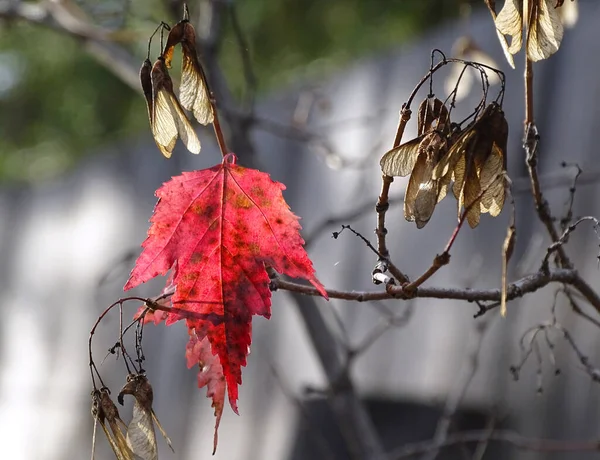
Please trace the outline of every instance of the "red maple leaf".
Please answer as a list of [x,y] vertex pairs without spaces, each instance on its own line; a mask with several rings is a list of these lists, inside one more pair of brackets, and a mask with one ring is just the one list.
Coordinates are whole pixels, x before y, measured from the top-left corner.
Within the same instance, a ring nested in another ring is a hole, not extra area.
[[[309,280],[325,298],[327,293],[316,277],[310,260],[304,250],[298,220],[282,197],[283,184],[271,180],[267,174],[236,165],[234,154],[225,156],[222,163],[209,169],[185,173],[172,179],[157,190],[158,202],[155,208],[147,238],[143,244],[143,250],[124,289],[130,289],[158,275],[163,275],[171,268],[172,283],[177,287],[171,299],[172,305],[196,315],[185,317],[189,330],[195,330],[199,341],[207,338],[213,353],[217,355],[224,374],[231,408],[237,413],[238,386],[241,382],[241,367],[245,366],[251,340],[251,322],[253,314],[270,318],[271,293],[269,289],[269,277],[264,266],[272,266],[277,272]],[[183,318],[182,313],[168,313],[165,323],[170,324]]]
[[212,405],[216,419],[214,434],[213,449],[213,455],[216,451],[218,440],[218,430],[224,406],[224,400],[226,385],[223,369],[219,361],[218,356],[213,355],[209,341],[207,337],[199,340],[195,330],[190,330],[190,339],[186,347],[186,355],[188,368],[199,365],[198,380],[198,388],[207,387],[207,397],[212,398]]

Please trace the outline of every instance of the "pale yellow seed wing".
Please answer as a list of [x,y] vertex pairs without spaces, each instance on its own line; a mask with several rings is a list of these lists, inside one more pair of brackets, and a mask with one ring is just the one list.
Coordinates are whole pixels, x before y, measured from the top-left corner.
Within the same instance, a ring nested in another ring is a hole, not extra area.
[[173,114],[179,135],[187,149],[192,153],[197,154],[201,151],[201,145],[199,139],[181,106],[175,97],[171,95],[170,97]]
[[548,58],[559,49],[563,36],[563,27],[558,10],[554,8],[554,4],[555,0],[538,0],[534,4],[532,17],[530,19],[527,41],[527,56],[534,62]]
[[505,4],[495,19],[496,29],[504,36],[511,36],[511,43],[509,47],[504,37],[500,41],[506,55],[514,55],[521,49],[523,40],[522,34],[523,30],[523,0],[505,0]]
[[383,173],[389,176],[398,176],[403,177],[407,176],[411,173],[419,155],[419,147],[423,136],[420,136],[396,148],[391,150],[384,154],[380,161],[380,165]]
[[189,55],[190,51],[184,49],[182,65],[182,75],[179,93],[179,98],[182,106],[187,110],[193,112],[194,116],[201,124],[206,125],[213,122],[214,117],[208,91],[203,79],[197,58]]
[[152,133],[159,148],[165,157],[169,158],[175,146],[178,135],[178,129],[171,108],[169,93],[164,89],[160,89],[154,93],[153,102]]
[[[510,66],[514,69],[515,67],[513,55],[509,51],[509,46],[504,35],[501,34],[496,25],[496,32],[502,48],[506,58]],[[485,2],[491,14],[495,24],[496,24],[497,16],[495,9],[495,1],[486,0]]]
[[481,198],[481,213],[489,212],[491,216],[495,217],[500,214],[503,208],[505,199],[505,188],[503,170],[503,154],[496,144],[494,143],[492,148],[492,152],[484,164],[480,173],[480,183],[483,194]]
[[194,130],[179,103],[172,94],[163,88],[157,91],[154,100],[154,115],[153,134],[156,142],[165,156],[170,157],[178,136],[180,136],[184,144],[189,151],[196,154],[200,152],[201,146],[200,142]]

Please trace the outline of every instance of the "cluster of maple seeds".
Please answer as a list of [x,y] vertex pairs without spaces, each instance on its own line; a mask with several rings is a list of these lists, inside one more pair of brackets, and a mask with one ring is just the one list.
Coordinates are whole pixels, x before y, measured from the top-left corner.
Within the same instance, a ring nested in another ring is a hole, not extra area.
[[[522,48],[524,40],[527,59],[536,62],[548,58],[559,49],[564,34],[564,25],[570,26],[576,21],[577,11],[573,0],[565,5],[564,0],[506,0],[501,10],[496,13],[496,0],[484,0],[492,16],[498,33],[498,37],[506,58],[511,67],[515,67],[513,56]],[[511,36],[510,46],[504,36]]]
[[[188,150],[196,155],[201,149],[201,144],[183,109],[191,111],[198,122],[206,126],[214,121],[215,111],[211,100],[206,77],[197,55],[195,31],[189,20],[189,11],[184,3],[184,17],[172,29],[162,21],[149,40],[147,57],[140,70],[140,81],[147,103],[149,119],[154,139],[161,153],[169,159],[179,136]],[[179,99],[176,97],[168,70],[171,66],[174,49],[180,43],[182,48],[182,72],[179,90]],[[161,54],[153,65],[150,60],[151,40],[160,29],[161,35]],[[163,30],[170,30],[163,49],[162,36]]]
[[410,176],[404,199],[404,213],[406,220],[415,222],[418,228],[424,227],[430,219],[437,203],[445,197],[452,181],[452,191],[458,202],[458,215],[460,220],[463,207],[467,220],[472,228],[478,225],[481,212],[497,216],[504,206],[506,182],[505,178],[508,125],[500,104],[495,101],[485,106],[481,105],[475,113],[472,122],[462,130],[459,124],[450,122],[450,112],[442,100],[429,96],[421,103],[418,112],[418,121],[417,137],[387,152],[380,161],[382,172],[388,176]]
[[158,451],[154,428],[155,423],[172,451],[173,449],[171,441],[162,427],[152,407],[153,401],[153,390],[146,376],[142,374],[131,374],[127,377],[127,381],[119,393],[117,399],[120,404],[124,405],[124,395],[134,395],[133,416],[128,426],[120,417],[117,407],[112,400],[108,388],[96,389],[92,392],[92,413],[94,420],[100,424],[113,451],[119,460],[127,460],[136,458],[147,459],[158,459]]

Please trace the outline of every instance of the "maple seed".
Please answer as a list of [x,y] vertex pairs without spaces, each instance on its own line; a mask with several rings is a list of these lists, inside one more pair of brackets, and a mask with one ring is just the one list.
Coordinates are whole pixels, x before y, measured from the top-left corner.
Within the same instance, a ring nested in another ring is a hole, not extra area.
[[[92,391],[92,413],[94,420],[99,422],[115,455],[118,460],[133,460],[133,454],[129,448],[122,430],[126,425],[120,417],[117,408],[112,401],[107,388],[103,388],[99,390]],[[95,439],[94,435],[94,441],[92,449],[94,449]]]
[[406,190],[404,204],[404,213],[406,221],[415,221],[418,228],[424,227],[431,217],[437,203],[445,197],[449,181],[449,177],[441,181],[432,177],[433,172],[440,159],[444,156],[450,146],[451,125],[448,110],[442,101],[433,97],[428,97],[420,105],[418,111],[418,137],[389,151],[382,157],[380,164],[383,173],[388,176],[404,176],[411,175]]
[[183,107],[193,113],[195,117],[201,124],[206,125],[214,121],[214,116],[211,98],[209,93],[206,75],[199,60],[196,48],[196,38],[195,29],[189,21],[189,11],[184,3],[184,18],[174,26],[169,33],[165,47],[162,54],[167,68],[170,68],[174,48],[177,44],[181,44],[183,54],[181,83],[179,90],[179,99]]
[[140,71],[140,82],[146,99],[150,123],[154,139],[159,149],[164,156],[169,158],[175,146],[177,138],[180,137],[189,151],[196,154],[200,152],[201,145],[197,136],[174,93],[172,81],[166,68],[164,59],[161,55],[152,66],[150,59],[150,47],[152,38],[158,30],[162,31],[167,25],[162,22],[149,39],[147,58],[144,62]]
[[472,228],[478,225],[481,213],[488,213],[495,217],[500,213],[504,205],[505,195],[505,185],[504,172],[506,168],[506,149],[508,137],[508,125],[499,103],[493,102],[486,107],[475,121],[463,131],[434,169],[432,178],[448,182],[450,175],[454,181],[453,192],[458,201],[458,214],[460,218],[462,207],[467,211],[467,220]]
[[127,378],[127,383],[123,386],[117,398],[119,403],[123,405],[123,395],[128,394],[133,395],[135,399],[133,410],[133,417],[127,429],[127,434],[126,439],[127,445],[136,456],[145,460],[151,460],[158,459],[158,451],[154,429],[154,422],[156,424],[172,451],[174,451],[170,440],[160,423],[152,407],[153,401],[153,390],[146,376],[142,374],[130,374]]
[[[559,49],[563,36],[563,26],[560,14],[557,8],[562,6],[564,0],[531,0],[527,2],[511,0],[505,0],[502,10],[496,15],[494,2],[486,2],[494,20],[500,42],[509,63],[514,69],[514,61],[512,57],[522,48],[523,40],[523,30],[526,29],[525,48],[528,59],[534,62],[548,58]],[[505,36],[511,36],[511,43],[509,46]]]

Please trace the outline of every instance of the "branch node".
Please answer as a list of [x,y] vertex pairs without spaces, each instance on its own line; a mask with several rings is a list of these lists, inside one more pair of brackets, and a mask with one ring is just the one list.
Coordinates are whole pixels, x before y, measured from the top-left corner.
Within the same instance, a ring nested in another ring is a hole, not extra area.
[[[379,202],[376,204],[375,209],[377,213],[387,212],[387,211],[389,208],[389,201],[382,202],[384,203]],[[389,181],[393,181],[393,179]]]

